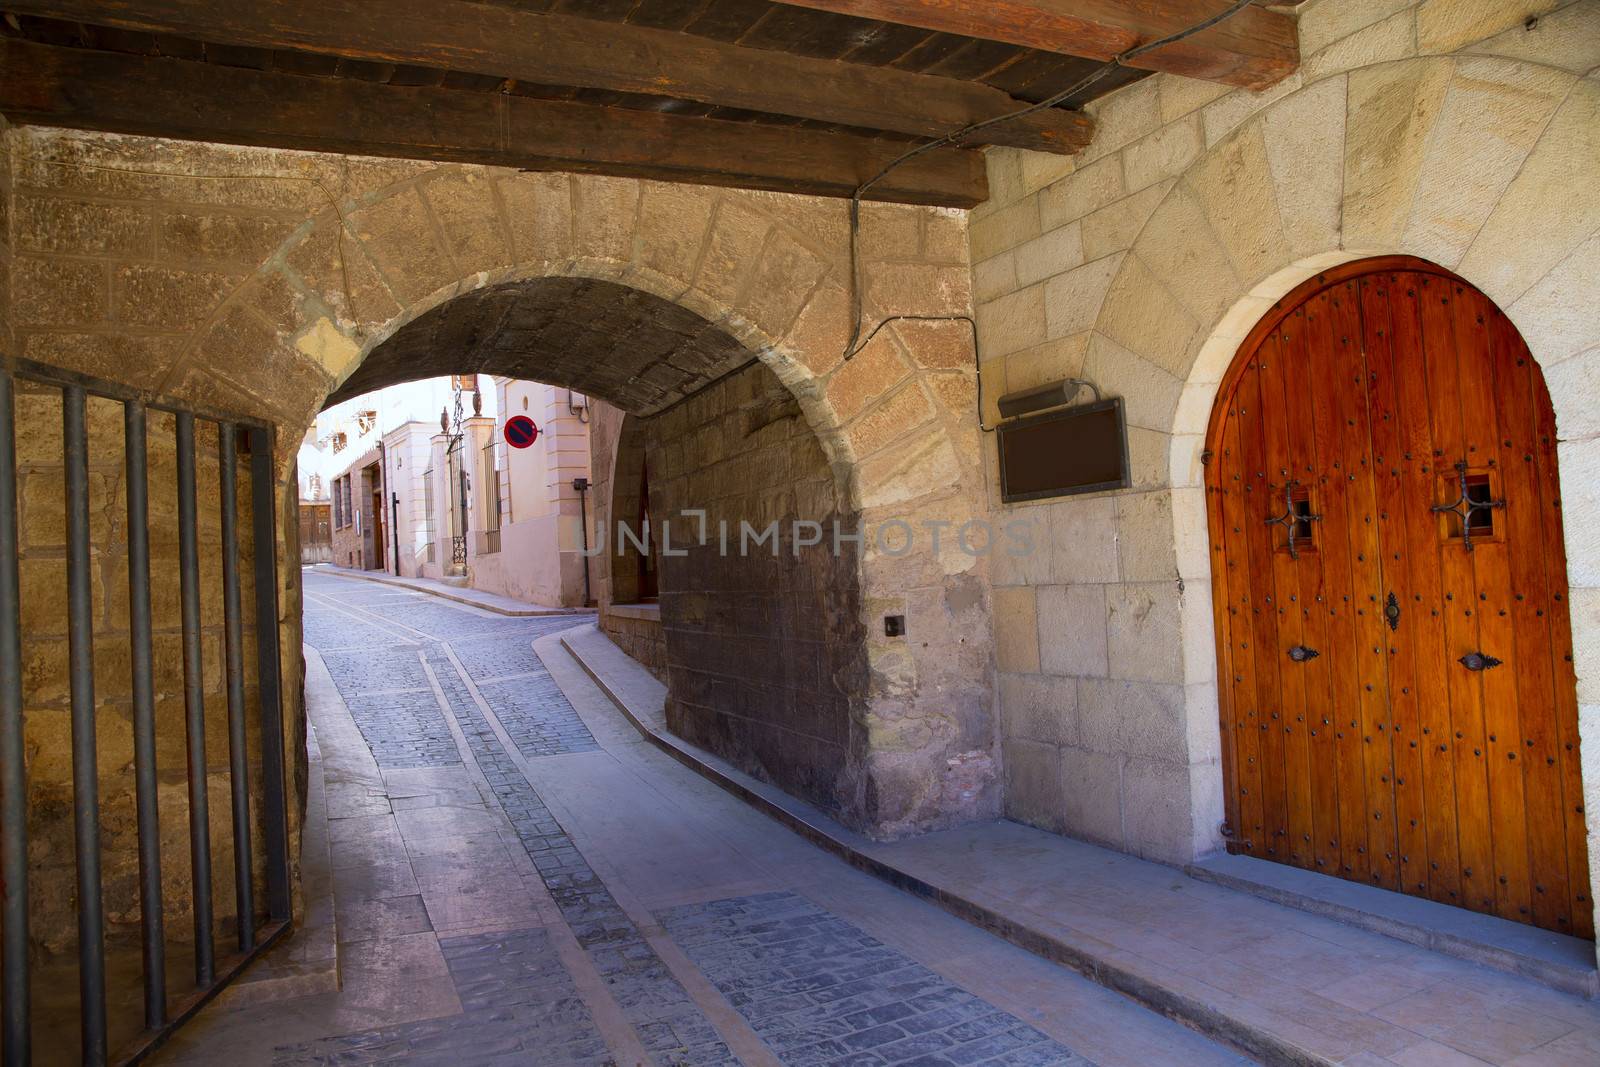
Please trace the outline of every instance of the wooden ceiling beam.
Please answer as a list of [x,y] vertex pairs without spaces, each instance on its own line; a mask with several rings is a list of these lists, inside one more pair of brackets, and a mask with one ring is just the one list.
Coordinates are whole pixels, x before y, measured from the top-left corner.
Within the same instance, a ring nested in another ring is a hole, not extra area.
[[[373,62],[445,68],[551,86],[575,86],[671,97],[846,126],[934,138],[973,122],[1012,113],[1023,105],[1007,93],[979,83],[740,46],[671,31],[532,12],[463,0],[338,0],[128,0],[5,0],[4,9],[18,13],[144,32],[163,33],[227,45],[308,51]],[[977,142],[1059,153],[1077,152],[1092,138],[1093,121],[1081,114],[1052,109],[987,128]]]
[[[906,148],[904,143],[859,135],[750,124],[572,102],[424,86],[400,87],[349,79],[316,77],[5,40],[0,42],[0,112],[14,122],[247,145],[638,177],[829,196],[846,196]],[[894,171],[870,190],[872,200],[971,208],[988,196],[983,158],[977,150],[948,148],[926,153]]]
[[[787,5],[901,24],[1104,61],[1133,47],[1183,30],[1227,8],[1227,0],[928,0],[776,0]],[[1256,89],[1268,87],[1295,71],[1299,60],[1296,22],[1291,15],[1252,6],[1199,34],[1135,59],[1131,66]]]

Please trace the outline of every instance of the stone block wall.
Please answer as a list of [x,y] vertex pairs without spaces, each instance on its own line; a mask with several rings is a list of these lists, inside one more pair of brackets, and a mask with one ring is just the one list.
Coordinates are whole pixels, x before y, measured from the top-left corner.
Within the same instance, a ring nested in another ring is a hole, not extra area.
[[[848,541],[836,555],[830,536],[835,522],[850,532],[856,529],[819,444],[793,396],[759,361],[643,424],[651,473],[651,521],[671,526],[649,531],[659,550],[661,623],[665,639],[669,729],[794,794],[835,812],[854,809],[852,766],[859,767],[862,746],[856,726],[866,689],[856,549]],[[797,548],[791,535],[796,521],[818,522],[825,531],[821,544]],[[742,540],[745,524],[758,533],[774,522],[779,541],[756,547]],[[696,519],[679,517],[689,509],[705,510],[708,536],[702,544]],[[730,533],[726,548],[720,538],[723,522]]]
[[[1495,299],[1522,331],[1547,374],[1559,420],[1583,730],[1590,746],[1600,745],[1600,543],[1587,533],[1600,518],[1594,400],[1600,349],[1600,5],[1591,0],[1315,0],[1300,7],[1301,70],[1261,93],[1159,74],[1093,103],[1099,131],[1085,152],[1069,160],[1004,149],[989,152],[991,199],[973,212],[970,233],[986,412],[992,423],[998,396],[1064,377],[1083,376],[1126,401],[1133,485],[1127,491],[1007,507],[990,497],[997,517],[1033,520],[1043,552],[995,559],[993,578],[1007,815],[1163,861],[1182,861],[1220,846],[1221,782],[1209,563],[1201,469],[1204,432],[1218,384],[1244,334],[1279,296],[1324,267],[1369,255],[1408,252],[1456,270]],[[995,449],[985,449],[994,485]]]
[[[844,506],[866,520],[962,522],[984,514],[970,334],[963,322],[894,323],[851,362],[841,358],[851,333],[847,205],[840,200],[612,178],[261,149],[25,127],[9,130],[13,345],[28,358],[121,381],[155,395],[265,418],[280,427],[280,476],[287,480],[290,451],[325,398],[408,327],[462,296],[546,283],[568,292],[598,283],[675,306],[711,335],[759,357],[795,399],[820,448]],[[1000,810],[987,565],[952,550],[900,557],[864,550],[859,560],[859,628],[868,664],[860,770],[850,785],[852,819],[884,837],[959,824]],[[894,314],[959,316],[972,311],[966,216],[960,211],[871,204],[863,209],[863,314],[869,325]],[[482,369],[556,382],[613,355],[569,343],[539,347],[544,364]],[[297,571],[284,572],[284,647],[299,647]],[[913,636],[883,636],[882,615],[905,614]],[[298,683],[298,663],[284,664],[288,687]]]

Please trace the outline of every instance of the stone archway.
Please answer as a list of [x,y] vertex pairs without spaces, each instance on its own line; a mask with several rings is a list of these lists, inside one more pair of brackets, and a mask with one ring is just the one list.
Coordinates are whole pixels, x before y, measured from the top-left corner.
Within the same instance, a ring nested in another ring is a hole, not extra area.
[[[1592,469],[1600,460],[1600,429],[1583,400],[1600,372],[1600,234],[1587,198],[1600,182],[1600,84],[1553,68],[1493,57],[1417,58],[1358,69],[1316,82],[1269,105],[1213,145],[1170,187],[1119,264],[1094,317],[1090,357],[1105,384],[1130,383],[1168,429],[1166,456],[1177,573],[1183,588],[1180,630],[1190,771],[1189,814],[1195,853],[1218,847],[1222,819],[1209,552],[1201,474],[1206,426],[1220,382],[1246,334],[1273,304],[1300,283],[1330,267],[1369,255],[1404,254],[1435,261],[1471,282],[1507,311],[1545,373],[1555,401],[1562,469]],[[1575,483],[1564,499],[1582,737],[1600,747],[1600,707],[1594,698],[1600,674],[1600,543],[1583,531],[1600,521],[1600,496]],[[1600,794],[1600,779],[1584,778],[1589,808]],[[1171,390],[1134,385],[1154,380],[1173,383]]]
[[[289,440],[330,394],[357,377],[368,356],[427,317],[539,282],[611,287],[635,300],[676,308],[753,355],[787,389],[820,444],[847,510],[869,523],[887,517],[960,523],[984,513],[976,437],[975,369],[968,326],[958,321],[889,325],[852,362],[840,359],[850,331],[846,213],[840,201],[572,175],[520,175],[470,167],[431,167],[314,215],[208,314],[187,351],[164,376],[163,392],[230,397],[243,407],[270,410]],[[948,545],[941,551],[894,557],[868,550],[861,555],[858,620],[869,670],[859,717],[861,755],[842,814],[871,833],[894,835],[948,825],[997,812],[986,564]],[[865,316],[869,323],[890,315],[961,315],[970,308],[963,216],[949,211],[871,207],[863,245]],[[917,640],[884,637],[881,615],[911,614]]]

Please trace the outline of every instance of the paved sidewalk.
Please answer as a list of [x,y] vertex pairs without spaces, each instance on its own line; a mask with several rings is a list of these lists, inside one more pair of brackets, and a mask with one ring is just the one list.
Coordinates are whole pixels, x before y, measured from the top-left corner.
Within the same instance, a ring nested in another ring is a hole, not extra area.
[[580,626],[538,643],[562,643],[655,743],[716,782],[886,881],[939,901],[945,908],[1162,1011],[1273,1062],[1414,1067],[1492,1065],[1567,1067],[1600,1063],[1600,1006],[1504,971],[1490,969],[1188,876],[1179,870],[1006,821],[888,843],[874,842],[844,829],[821,812],[666,734],[661,711],[665,688],[591,626]]
[[539,617],[557,615],[593,615],[593,608],[568,608],[532,603],[465,586],[459,586],[426,577],[398,577],[383,571],[354,569],[333,564],[319,564],[308,569],[308,573],[323,574],[396,586],[491,612],[505,617]]
[[541,641],[582,620],[506,618],[396,588],[306,575],[306,637],[338,698],[312,708],[324,761],[343,990],[256,1005],[211,1004],[157,1056],[157,1062],[209,1064],[543,1064],[956,1065],[1226,1065],[1243,1061],[1199,1035],[870,878],[781,828],[647,744],[559,645]]

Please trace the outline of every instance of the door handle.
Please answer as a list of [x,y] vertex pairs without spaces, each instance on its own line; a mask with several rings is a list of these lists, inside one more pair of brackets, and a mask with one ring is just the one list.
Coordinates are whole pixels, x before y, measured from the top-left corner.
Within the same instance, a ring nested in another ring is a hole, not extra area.
[[1320,655],[1319,651],[1313,648],[1301,645],[1297,645],[1292,647],[1287,651],[1290,659],[1295,662],[1304,662],[1317,657]]
[[1388,596],[1384,609],[1384,615],[1391,631],[1397,631],[1401,616],[1401,609],[1395,593],[1391,591]]
[[1473,651],[1459,658],[1459,662],[1470,671],[1476,672],[1494,668],[1502,664],[1501,660],[1480,651]]

